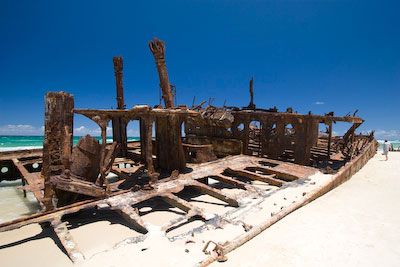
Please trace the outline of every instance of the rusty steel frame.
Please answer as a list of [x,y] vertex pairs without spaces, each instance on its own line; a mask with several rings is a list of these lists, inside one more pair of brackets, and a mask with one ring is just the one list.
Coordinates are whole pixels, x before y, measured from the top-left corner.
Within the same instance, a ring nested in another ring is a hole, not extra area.
[[[49,223],[73,262],[85,259],[69,232],[64,216],[85,209],[93,208],[115,210],[138,231],[144,234],[149,230],[134,205],[155,198],[160,198],[172,206],[184,211],[185,215],[162,226],[162,230],[166,231],[195,217],[207,222],[206,212],[176,195],[187,187],[218,199],[233,207],[240,207],[241,197],[252,195],[266,195],[262,190],[241,180],[260,181],[276,188],[283,188],[288,184],[299,179],[305,179],[319,170],[340,173],[348,167],[348,162],[359,165],[360,156],[364,163],[371,154],[375,144],[373,133],[369,135],[358,135],[354,132],[365,120],[355,116],[333,116],[333,112],[325,115],[299,114],[288,108],[286,112],[278,112],[276,108],[268,109],[255,108],[253,78],[249,82],[250,102],[247,107],[212,107],[210,101],[208,107],[203,108],[204,101],[191,109],[185,106],[175,107],[165,60],[165,43],[155,37],[148,45],[154,57],[165,107],[158,106],[154,108],[144,105],[126,109],[123,88],[123,57],[113,57],[117,97],[117,109],[75,109],[73,96],[64,92],[49,92],[45,99],[45,137],[43,150],[9,153],[0,153],[0,162],[7,164],[18,177],[22,178],[24,194],[31,190],[41,206],[41,212],[0,224],[0,232],[19,228],[32,223]],[[101,129],[101,144],[89,136],[83,137],[76,147],[72,146],[73,119],[75,114],[83,115],[96,123]],[[126,133],[126,127],[131,120],[140,120],[140,154],[136,155],[130,151]],[[243,190],[244,194],[232,196],[207,184],[209,178]],[[231,250],[235,246],[249,240],[247,236],[227,246],[218,245],[209,260],[212,261]],[[345,122],[353,124],[343,137],[333,137],[332,123]],[[107,127],[111,120],[114,144],[107,144]],[[30,172],[28,166],[41,161],[43,166],[41,172]],[[320,137],[318,130],[320,122],[328,126],[327,137]],[[106,177],[111,172],[118,176],[119,181],[111,183]],[[273,223],[271,220],[252,232],[256,234]],[[119,188],[128,179],[134,182],[129,188]],[[294,206],[275,219],[277,220],[300,206]],[[134,167],[119,167],[119,164],[134,164]],[[259,123],[259,128],[250,124],[254,121]],[[185,139],[181,136],[184,123]],[[152,137],[153,129],[156,136]]]
[[[16,229],[29,224],[49,222],[57,235],[72,261],[77,261],[83,258],[83,254],[79,252],[78,247],[74,242],[66,226],[66,221],[62,221],[63,216],[77,212],[83,209],[98,207],[102,209],[109,209],[118,211],[123,217],[141,232],[148,232],[142,220],[132,206],[144,201],[154,198],[159,197],[163,198],[166,202],[186,212],[188,214],[181,218],[170,222],[163,226],[162,230],[166,231],[176,225],[188,220],[193,217],[201,218],[206,221],[207,219],[203,210],[192,205],[175,195],[185,188],[189,187],[216,198],[234,207],[241,205],[239,200],[203,183],[198,180],[209,177],[222,181],[248,191],[248,194],[263,194],[259,190],[250,185],[233,178],[225,176],[224,173],[231,173],[229,166],[236,166],[237,170],[234,174],[241,177],[245,177],[251,180],[257,180],[265,182],[275,186],[282,186],[286,181],[276,178],[272,180],[269,174],[265,175],[243,170],[247,167],[254,167],[263,168],[259,158],[242,155],[220,159],[212,162],[200,164],[190,173],[171,176],[171,177],[161,180],[154,184],[152,190],[142,189],[137,191],[125,190],[97,199],[76,203],[66,206],[24,217],[5,223],[0,224],[0,232]],[[303,178],[315,172],[315,169],[304,169],[307,167],[302,167],[298,174],[297,179]],[[290,166],[290,163],[281,163],[282,166],[276,170],[279,173],[284,173],[293,176],[293,170],[291,173],[285,172],[285,165]]]

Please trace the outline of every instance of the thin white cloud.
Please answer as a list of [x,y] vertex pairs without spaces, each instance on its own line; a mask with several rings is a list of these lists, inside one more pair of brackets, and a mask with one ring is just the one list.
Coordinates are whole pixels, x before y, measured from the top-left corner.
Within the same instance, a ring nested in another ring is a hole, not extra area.
[[[89,128],[85,126],[79,126],[81,127],[74,128],[74,133],[73,131],[74,136],[81,136],[88,135],[88,134],[92,136],[100,136],[101,134],[101,132],[100,127],[94,128]],[[107,136],[111,136],[112,134],[112,127],[107,127]]]
[[[22,136],[27,135],[25,136],[34,135],[44,135],[44,126],[39,127],[27,124],[10,124],[8,125],[4,125],[0,126],[0,135],[17,135]],[[92,136],[100,136],[101,132],[100,127],[95,127],[91,128],[84,126],[75,127],[73,132],[74,136],[83,136],[88,134]],[[128,129],[127,133],[129,137],[130,136],[136,137],[140,135],[138,129]],[[112,127],[108,126],[107,129],[107,136],[112,136]]]
[[137,129],[128,129],[127,131],[127,135],[131,137],[136,137],[140,136],[139,130]]
[[316,105],[323,105],[326,103],[322,101],[317,101],[313,103]]
[[32,125],[26,124],[19,124],[17,125],[11,124],[7,125],[0,126],[0,135],[43,135],[44,131],[44,127],[37,127]]
[[385,139],[390,140],[400,140],[400,130],[396,130],[392,129],[393,130],[387,130],[379,129],[375,131],[375,138],[381,140]]

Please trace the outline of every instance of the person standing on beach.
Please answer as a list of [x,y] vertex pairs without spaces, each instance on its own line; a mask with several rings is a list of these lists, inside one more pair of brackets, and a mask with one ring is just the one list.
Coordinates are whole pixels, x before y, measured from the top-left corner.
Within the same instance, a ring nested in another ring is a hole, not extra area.
[[386,162],[388,159],[388,155],[390,147],[390,144],[386,139],[383,144],[383,156],[384,154],[386,158]]

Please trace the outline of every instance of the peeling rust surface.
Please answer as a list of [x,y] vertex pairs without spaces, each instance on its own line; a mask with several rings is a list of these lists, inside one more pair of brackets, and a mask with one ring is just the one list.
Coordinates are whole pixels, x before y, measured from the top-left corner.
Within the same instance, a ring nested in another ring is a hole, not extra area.
[[[126,109],[123,88],[123,57],[114,57],[113,61],[116,81],[117,109],[75,109],[73,96],[64,92],[52,92],[47,94],[45,100],[45,138],[43,150],[29,150],[22,152],[0,152],[0,165],[8,170],[0,175],[0,180],[22,179],[24,193],[31,190],[43,209],[41,212],[0,224],[0,232],[19,228],[28,224],[49,222],[72,261],[83,261],[84,257],[70,235],[64,216],[92,208],[115,210],[141,233],[146,234],[148,230],[145,222],[134,206],[157,197],[186,214],[161,226],[162,231],[167,231],[195,218],[205,221],[210,220],[207,210],[202,209],[182,198],[180,194],[185,190],[211,196],[231,207],[240,207],[243,199],[247,197],[268,197],[268,193],[253,184],[257,180],[276,191],[304,180],[319,171],[339,174],[356,159],[363,158],[363,164],[372,155],[375,143],[373,132],[369,135],[356,134],[356,130],[364,121],[358,116],[334,116],[333,111],[324,115],[299,114],[290,107],[284,112],[279,112],[276,107],[264,109],[254,103],[254,80],[249,83],[250,103],[245,107],[211,106],[211,98],[208,106],[204,107],[206,100],[189,108],[183,105],[174,106],[174,98],[165,61],[165,43],[156,38],[148,43],[155,60],[165,107],[141,105]],[[74,115],[83,115],[97,124],[101,131],[101,143],[91,136],[84,136],[74,148],[71,141]],[[130,121],[140,121],[140,142],[127,142],[126,127]],[[333,124],[338,122],[349,123],[350,127],[343,137],[333,135]],[[230,194],[209,184],[210,179],[232,187],[242,193]],[[107,128],[112,121],[113,143],[107,144]],[[318,132],[321,125],[328,127],[325,133]],[[225,246],[217,245],[221,253],[227,250]],[[244,228],[251,232],[251,227],[243,223]],[[117,176],[114,180],[109,177],[110,172]],[[217,220],[229,220],[223,216]]]

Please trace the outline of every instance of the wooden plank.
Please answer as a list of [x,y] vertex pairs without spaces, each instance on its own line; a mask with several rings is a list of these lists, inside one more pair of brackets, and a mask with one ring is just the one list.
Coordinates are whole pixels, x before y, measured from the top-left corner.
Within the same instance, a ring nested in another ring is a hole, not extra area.
[[222,175],[220,175],[209,177],[210,178],[214,179],[219,181],[233,186],[237,188],[254,192],[260,193],[260,189],[250,184],[245,183],[227,176],[220,174]]
[[244,170],[237,170],[229,168],[228,167],[225,171],[229,174],[244,177],[253,180],[257,180],[262,182],[267,183],[274,186],[278,186],[279,187],[283,185],[283,181],[273,178],[273,176],[261,175],[259,175],[253,172]]
[[241,110],[239,111],[232,111],[231,113],[234,115],[238,115],[242,117],[242,118],[246,118],[250,120],[259,117],[268,117],[272,119],[283,119],[281,120],[290,119],[309,119],[318,120],[322,122],[331,122],[329,121],[335,122],[342,121],[340,122],[359,123],[361,124],[365,121],[359,117],[351,116],[335,116],[313,115],[307,115],[295,113],[275,112],[262,111],[246,110]]
[[254,168],[254,169],[264,173],[272,175],[276,175],[276,178],[277,176],[279,180],[288,181],[293,181],[299,179],[299,177],[293,174],[289,174],[291,173],[281,171],[274,168],[268,168],[257,166],[253,166],[255,167],[248,167],[245,169],[250,169]]
[[74,213],[82,209],[93,207],[104,201],[100,200],[95,201],[91,200],[87,200],[69,205],[64,207],[55,209],[26,216],[10,221],[0,224],[0,232],[8,231],[19,228],[23,226],[35,223],[51,222],[55,218],[60,217],[66,214]]
[[240,206],[239,205],[236,199],[232,198],[233,197],[228,196],[221,191],[217,189],[211,187],[207,185],[201,183],[195,180],[194,180],[190,182],[190,186],[192,186],[194,187],[203,193],[207,194],[218,199],[227,203],[231,206],[236,207]]
[[106,196],[106,190],[102,187],[96,185],[92,183],[77,179],[72,178],[66,179],[61,176],[52,176],[51,181],[55,186],[58,189],[65,191],[81,194],[94,197],[101,197]]

